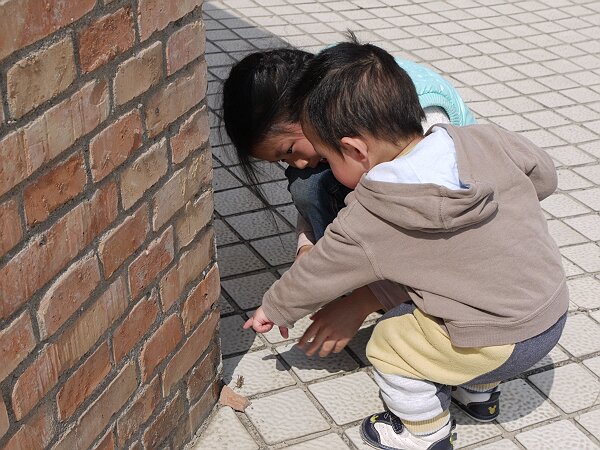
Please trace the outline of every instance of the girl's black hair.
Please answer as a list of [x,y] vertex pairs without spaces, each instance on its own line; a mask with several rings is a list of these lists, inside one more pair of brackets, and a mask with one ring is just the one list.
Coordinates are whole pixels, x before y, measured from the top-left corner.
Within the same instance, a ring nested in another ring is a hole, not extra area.
[[290,120],[299,121],[309,126],[329,148],[341,151],[341,137],[368,134],[374,137],[396,143],[402,139],[423,134],[421,121],[426,117],[420,105],[416,89],[411,79],[388,52],[374,45],[358,43],[354,35],[350,33],[351,42],[344,42],[323,50],[310,61],[300,79],[296,82],[289,102],[294,106]]
[[[315,56],[307,52],[290,48],[281,48],[250,54],[233,66],[223,88],[223,118],[225,129],[236,151],[243,172],[251,186],[257,186],[258,178],[252,163],[251,154],[255,148],[269,133],[273,126],[290,121],[290,106],[289,102],[292,84],[301,76],[306,64]],[[264,198],[259,191],[255,190],[259,197]]]

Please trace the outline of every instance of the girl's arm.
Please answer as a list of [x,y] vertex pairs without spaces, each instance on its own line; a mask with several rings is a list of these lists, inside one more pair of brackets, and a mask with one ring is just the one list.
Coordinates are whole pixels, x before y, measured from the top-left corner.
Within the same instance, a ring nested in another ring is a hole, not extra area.
[[298,212],[296,229],[297,239],[297,248],[296,255],[299,256],[300,252],[303,247],[313,247],[316,241],[314,237],[313,231],[309,223]]

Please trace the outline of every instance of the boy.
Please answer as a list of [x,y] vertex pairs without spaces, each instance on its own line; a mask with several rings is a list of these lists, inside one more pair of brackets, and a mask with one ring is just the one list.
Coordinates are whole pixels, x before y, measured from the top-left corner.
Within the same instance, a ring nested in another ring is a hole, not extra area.
[[[518,375],[544,357],[558,341],[566,319],[568,295],[559,251],[549,234],[539,201],[554,192],[558,178],[551,160],[544,152],[522,137],[490,124],[459,128],[448,125],[433,126],[423,137],[421,110],[411,81],[388,53],[378,47],[349,42],[326,49],[311,62],[294,90],[303,131],[320,155],[327,159],[337,180],[356,190],[346,198],[346,206],[327,230],[324,237],[268,290],[261,306],[243,327],[266,333],[274,325],[289,327],[298,319],[351,290],[383,278],[403,285],[412,302],[402,303],[387,312],[377,324],[366,350],[388,411],[365,418],[361,426],[361,436],[371,446],[383,449],[451,449],[454,424],[449,415],[450,396],[469,414],[480,421],[494,420],[498,413],[498,382]],[[451,394],[452,386],[460,386]]]

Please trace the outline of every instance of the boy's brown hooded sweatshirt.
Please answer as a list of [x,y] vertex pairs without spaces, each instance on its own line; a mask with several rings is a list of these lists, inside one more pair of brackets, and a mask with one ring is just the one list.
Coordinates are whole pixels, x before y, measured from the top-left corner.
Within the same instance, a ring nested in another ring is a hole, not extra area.
[[454,190],[432,184],[398,184],[367,180],[364,175],[355,190],[346,199],[346,205],[313,249],[292,266],[264,295],[263,306],[266,316],[279,326],[291,326],[297,320],[347,292],[377,280],[387,279],[404,285],[417,307],[428,314],[442,319],[454,345],[461,347],[480,347],[516,343],[537,335],[551,326],[568,310],[568,294],[559,251],[549,232],[539,202],[557,188],[557,173],[549,156],[525,138],[492,125],[475,125],[461,128],[444,125],[455,144],[459,178],[468,189]]

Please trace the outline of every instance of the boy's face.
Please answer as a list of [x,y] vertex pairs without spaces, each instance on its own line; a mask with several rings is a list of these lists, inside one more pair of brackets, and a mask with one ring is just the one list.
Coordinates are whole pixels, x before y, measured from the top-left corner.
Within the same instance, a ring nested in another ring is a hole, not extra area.
[[368,168],[350,156],[345,152],[341,152],[335,149],[328,148],[314,133],[307,129],[305,133],[317,154],[321,157],[327,160],[336,179],[348,188],[353,189],[357,186],[363,174],[367,172]]

